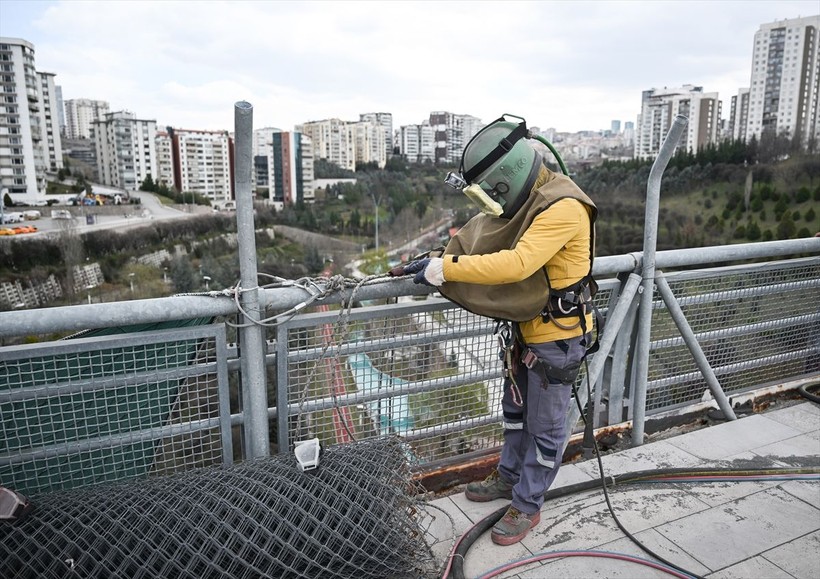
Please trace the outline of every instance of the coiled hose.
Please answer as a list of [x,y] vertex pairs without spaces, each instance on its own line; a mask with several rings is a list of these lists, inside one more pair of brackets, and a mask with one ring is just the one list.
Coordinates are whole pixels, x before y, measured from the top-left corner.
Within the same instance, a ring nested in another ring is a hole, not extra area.
[[[727,477],[742,478],[760,478],[770,480],[774,477],[791,477],[803,475],[820,475],[820,469],[816,468],[740,469],[710,468],[667,468],[636,471],[615,475],[606,476],[607,485],[613,487],[617,485],[654,482],[701,482],[719,476],[721,480],[727,480]],[[465,579],[464,570],[464,560],[469,549],[482,534],[493,527],[503,516],[509,505],[505,505],[478,522],[459,539],[454,549],[450,566],[445,571],[443,577],[450,579]],[[593,490],[600,487],[602,482],[599,478],[549,490],[544,495],[545,501]]]

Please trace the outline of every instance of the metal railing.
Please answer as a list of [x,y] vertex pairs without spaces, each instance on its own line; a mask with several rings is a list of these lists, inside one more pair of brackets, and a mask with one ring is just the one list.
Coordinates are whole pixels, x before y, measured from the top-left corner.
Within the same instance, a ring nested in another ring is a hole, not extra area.
[[[403,437],[414,460],[428,465],[501,445],[500,407],[502,380],[493,320],[473,315],[407,278],[378,277],[362,280],[312,279],[258,288],[251,236],[239,236],[242,283],[228,290],[154,299],[0,313],[0,338],[41,336],[38,343],[0,347],[0,483],[28,493],[92,485],[102,481],[161,474],[292,450],[295,441],[316,436],[327,446],[392,434]],[[594,387],[591,411],[596,428],[632,422],[633,444],[642,444],[646,418],[711,399],[732,419],[732,399],[744,392],[818,377],[820,350],[820,238],[653,252],[649,269],[644,252],[596,258],[593,271],[601,286],[594,300],[606,319],[599,351],[591,356],[578,381],[589,377]],[[237,215],[241,231],[252,232],[249,191],[237,186]],[[237,113],[237,148],[250,129],[249,107],[243,105]],[[110,329],[55,342],[42,337],[89,328]],[[238,327],[238,344],[227,342],[228,322]],[[567,424],[575,429],[580,414],[573,406]],[[582,406],[588,404],[585,387],[577,395]]]

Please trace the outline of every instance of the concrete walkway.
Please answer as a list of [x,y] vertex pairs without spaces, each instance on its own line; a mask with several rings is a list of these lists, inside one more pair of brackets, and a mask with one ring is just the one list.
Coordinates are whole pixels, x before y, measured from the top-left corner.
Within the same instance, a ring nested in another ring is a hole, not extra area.
[[[820,481],[723,481],[719,482],[627,484],[610,491],[611,504],[625,528],[659,555],[693,573],[710,579],[749,578],[793,578],[814,579],[820,576]],[[748,468],[820,466],[820,406],[808,401],[783,401],[768,411],[604,456],[603,462],[606,475],[655,468],[698,467]],[[551,500],[542,507],[541,521],[522,542],[505,548],[493,544],[487,531],[467,552],[464,568],[466,577],[478,577],[502,565],[543,552],[574,550],[600,550],[651,559],[620,532],[608,511],[601,489]],[[609,578],[628,579],[670,577],[669,573],[627,561],[586,557],[568,557],[523,565],[495,576],[511,578]],[[445,561],[453,542],[477,522],[506,504],[503,500],[477,504],[466,500],[462,491],[430,503],[448,513],[453,519],[432,508],[429,512],[436,517],[430,529],[437,541],[432,548],[440,561]],[[598,478],[597,460],[562,465],[555,487]]]

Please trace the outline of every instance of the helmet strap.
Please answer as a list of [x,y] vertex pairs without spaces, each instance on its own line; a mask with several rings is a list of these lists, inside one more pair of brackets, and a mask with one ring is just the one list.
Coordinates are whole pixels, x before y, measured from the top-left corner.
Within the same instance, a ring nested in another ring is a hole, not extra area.
[[[528,130],[526,126],[526,121],[522,119],[522,121],[508,136],[501,140],[495,148],[491,151],[480,161],[468,171],[463,171],[463,155],[461,165],[463,178],[469,183],[473,183],[475,178],[486,170],[512,149],[516,142],[528,135]],[[495,122],[506,120],[502,117],[489,125],[487,128],[492,126]],[[469,142],[465,147],[465,151],[469,146]],[[473,138],[477,137],[481,132],[480,132]]]

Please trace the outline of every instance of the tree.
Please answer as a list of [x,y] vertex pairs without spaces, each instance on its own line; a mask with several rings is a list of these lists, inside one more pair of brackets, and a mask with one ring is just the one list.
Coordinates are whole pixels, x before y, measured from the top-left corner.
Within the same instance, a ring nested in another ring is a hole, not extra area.
[[140,186],[140,190],[148,192],[156,192],[157,187],[151,175],[149,173]]
[[787,212],[782,217],[776,229],[778,239],[789,239],[794,237],[797,229],[791,215]]
[[199,282],[194,268],[187,258],[177,257],[170,263],[171,279],[177,292],[189,292],[198,290]]
[[11,197],[8,192],[6,192],[3,197],[3,203],[4,207],[13,207],[14,203]]

